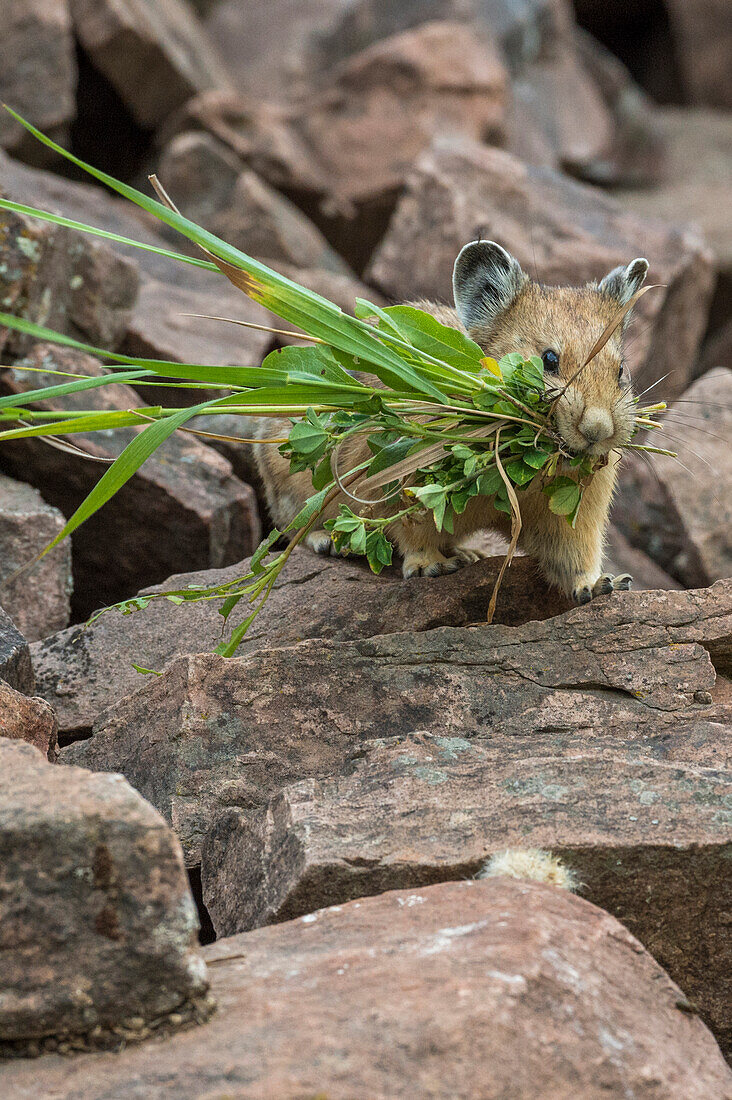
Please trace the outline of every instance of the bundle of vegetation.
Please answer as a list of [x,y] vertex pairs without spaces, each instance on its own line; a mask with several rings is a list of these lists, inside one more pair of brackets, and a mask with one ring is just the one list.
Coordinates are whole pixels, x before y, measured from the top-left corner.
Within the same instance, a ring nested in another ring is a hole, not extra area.
[[[115,606],[125,614],[140,610],[157,598],[177,603],[217,599],[224,621],[243,598],[252,609],[216,650],[224,656],[233,655],[297,544],[326,530],[337,552],[365,556],[376,574],[391,563],[396,531],[429,520],[438,533],[451,533],[476,497],[488,501],[496,513],[505,515],[511,541],[488,611],[492,618],[503,573],[515,550],[521,529],[521,494],[541,492],[550,513],[574,529],[593,478],[608,462],[608,454],[590,448],[575,453],[557,427],[556,410],[569,386],[606,346],[646,288],[634,289],[630,268],[625,293],[572,378],[559,379],[548,355],[527,357],[515,351],[495,360],[464,332],[413,305],[380,308],[357,298],[353,316],[224,242],[180,214],[154,176],[157,201],[77,159],[11,111],[37,139],[194,242],[206,256],[202,260],[155,247],[14,202],[0,200],[1,207],[221,273],[248,296],[295,327],[304,346],[286,346],[268,355],[260,366],[215,366],[129,357],[93,347],[18,317],[0,313],[0,324],[36,337],[73,347],[102,358],[111,368],[104,377],[62,377],[57,384],[0,399],[0,444],[32,436],[73,449],[73,435],[138,426],[142,429],[110,466],[44,554],[103,506],[174,431],[193,431],[196,417],[234,414],[277,421],[287,417],[287,435],[261,436],[257,445],[276,448],[294,474],[307,473],[313,488],[296,515],[260,543],[246,574],[224,584],[186,588],[127,600]],[[121,381],[166,387],[204,387],[212,395],[196,405],[174,408],[144,405],[130,410],[46,412],[34,407],[41,401]],[[629,427],[617,447],[669,453],[634,441],[635,432],[660,426],[653,416],[666,406],[661,402],[641,408],[629,389],[624,396]],[[468,283],[485,242],[466,246],[458,260]],[[512,259],[491,244],[494,257]],[[279,552],[275,546],[286,536],[290,540]]]

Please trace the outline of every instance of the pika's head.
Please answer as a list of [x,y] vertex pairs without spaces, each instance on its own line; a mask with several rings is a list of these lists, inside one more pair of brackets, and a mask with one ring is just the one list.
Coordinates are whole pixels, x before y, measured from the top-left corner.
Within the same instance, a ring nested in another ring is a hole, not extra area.
[[453,285],[456,310],[467,332],[486,352],[498,359],[511,351],[542,358],[548,397],[560,396],[553,411],[557,430],[570,450],[598,456],[628,444],[634,425],[633,393],[630,376],[622,354],[622,333],[627,324],[628,316],[598,354],[580,371],[597,339],[616,314],[619,307],[626,304],[644,282],[649,262],[639,257],[626,267],[618,266],[597,283],[582,288],[543,286],[531,281],[515,258],[495,242],[481,241],[465,245],[454,264]]

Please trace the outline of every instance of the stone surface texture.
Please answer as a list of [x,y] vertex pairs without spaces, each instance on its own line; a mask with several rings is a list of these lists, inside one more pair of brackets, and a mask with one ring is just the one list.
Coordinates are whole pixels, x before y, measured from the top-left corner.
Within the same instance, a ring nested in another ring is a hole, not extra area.
[[71,546],[69,541],[63,542],[41,560],[18,576],[11,579],[18,569],[29,564],[64,527],[65,519],[59,510],[45,503],[38,490],[0,474],[0,602],[29,641],[35,641],[64,628],[69,621],[71,592],[73,588],[71,572]]
[[638,391],[653,383],[673,364],[674,372],[663,385],[666,396],[678,396],[693,374],[696,353],[703,334],[712,286],[712,255],[691,232],[637,218],[597,191],[546,169],[530,167],[503,151],[474,144],[443,141],[417,161],[387,232],[365,275],[396,300],[424,297],[450,302],[452,262],[462,246],[479,232],[498,241],[518,258],[525,270],[543,283],[575,285],[600,278],[615,266],[643,253],[651,264],[648,282],[665,284],[666,288],[648,294],[639,302],[628,333],[628,359]]
[[230,809],[221,813],[205,840],[202,853],[203,899],[220,937],[394,888],[419,888],[430,883],[474,876],[490,856],[507,848],[542,848],[559,856],[580,878],[582,895],[620,918],[700,1008],[707,1022],[725,1032],[732,960],[725,916],[732,902],[730,817],[726,809],[732,775],[732,707],[719,721],[687,719],[674,738],[673,752],[664,752],[659,737],[647,737],[645,744],[593,737],[585,750],[555,734],[539,738],[495,735],[488,741],[414,733],[360,744],[339,777],[293,783],[258,811]]
[[[292,644],[306,638],[350,639],[407,630],[415,633],[443,625],[457,626],[484,620],[502,558],[494,558],[439,579],[420,578],[404,581],[396,568],[375,577],[363,562],[320,557],[305,549],[296,549],[272,594],[248,632],[239,651],[242,657],[270,647]],[[130,616],[107,614],[85,630],[72,626],[33,648],[38,691],[56,707],[63,732],[88,731],[102,712],[145,684],[130,662],[159,671],[179,656],[213,650],[221,641],[222,621],[216,602],[204,602],[177,608],[163,599]],[[506,573],[497,605],[496,621],[514,624],[559,613],[570,605],[563,596],[548,591],[529,559],[519,558]],[[247,572],[248,560],[226,569],[174,576],[154,591],[183,587],[192,583],[223,583]],[[230,628],[246,616],[250,608],[244,600],[228,619]]]
[[120,771],[175,825],[191,865],[198,863],[201,843],[216,807],[260,805],[285,783],[334,773],[360,741],[426,729],[448,736],[512,739],[557,736],[566,746],[586,747],[590,739],[660,743],[669,755],[686,721],[697,720],[716,738],[726,713],[709,700],[715,687],[715,669],[728,676],[732,663],[732,582],[720,582],[711,589],[692,592],[631,593],[610,597],[557,617],[520,626],[442,627],[416,634],[408,631],[352,641],[321,638],[226,659],[211,654],[179,658],[166,672],[98,718],[92,737],[63,749],[62,760],[96,769]]
[[7,1053],[14,1042],[90,1034],[95,1028],[110,1029],[138,1017],[145,1023],[205,995],[207,986],[205,966],[197,950],[197,919],[177,841],[160,816],[118,775],[92,775],[82,769],[64,770],[50,765],[34,747],[4,739],[0,741],[0,834],[3,919],[0,931],[0,1042]]
[[[82,615],[133,593],[142,585],[157,582],[174,570],[189,567],[222,566],[257,547],[260,535],[259,520],[252,489],[237,480],[225,458],[190,435],[175,434],[151,457],[129,483],[105,507],[88,520],[74,537],[75,607]],[[3,456],[4,465],[13,473],[41,486],[48,501],[70,516],[100,477],[99,464],[62,453],[31,440],[11,442]],[[43,370],[60,369],[72,374],[100,375],[103,371],[97,360],[77,351],[48,344],[35,344],[28,358],[0,373],[0,386],[4,392],[21,392],[57,381]],[[53,399],[53,409],[135,409],[142,403],[136,392],[124,385],[115,384]],[[116,458],[140,429],[130,427],[103,436],[75,434],[72,441],[93,456],[104,459]]]
[[[77,73],[70,16],[66,0],[5,0],[3,7],[3,31],[0,40],[0,101],[11,106],[24,117],[56,139],[65,136],[66,129],[76,114],[75,90]],[[42,159],[45,151],[39,143],[33,141],[22,126],[3,110],[0,115],[0,145],[23,155]]]
[[583,900],[554,887],[504,878],[400,891],[322,911],[301,920],[224,940],[205,949],[219,1010],[206,1026],[159,1043],[75,1060],[52,1056],[5,1069],[6,1084],[17,1100],[53,1097],[177,1100],[235,1095],[238,1100],[323,1097],[341,1100],[423,1096],[459,1100],[569,1100],[661,1099],[726,1100],[732,1093],[732,1078],[713,1039],[697,1016],[681,1009],[687,1002],[680,990],[617,920]]
[[662,455],[654,456],[652,471],[638,461],[629,463],[623,475],[615,514],[616,520],[630,541],[650,553],[663,568],[687,585],[708,585],[721,578],[732,576],[732,456],[728,445],[732,428],[732,370],[722,367],[708,372],[695,382],[667,415],[666,420],[670,443],[678,453],[680,462]]
[[35,688],[35,680],[28,643],[10,618],[0,606],[0,678],[13,688],[26,694],[32,694]]
[[58,753],[58,724],[52,707],[44,700],[38,697],[32,698],[17,691],[0,679],[0,738],[24,741],[36,747],[52,762],[56,760]]

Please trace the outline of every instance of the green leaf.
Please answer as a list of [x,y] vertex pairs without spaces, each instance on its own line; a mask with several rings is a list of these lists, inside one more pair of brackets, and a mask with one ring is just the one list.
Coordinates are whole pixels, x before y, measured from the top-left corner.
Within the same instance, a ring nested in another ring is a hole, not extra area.
[[353,552],[357,554],[363,554],[366,550],[366,530],[364,525],[362,522],[351,535],[350,542],[350,547]]
[[268,353],[262,364],[262,370],[274,370],[285,373],[287,379],[303,376],[319,382],[324,380],[361,390],[368,389],[359,380],[348,373],[340,364],[330,348],[324,346],[306,347],[287,346]]
[[429,314],[415,307],[406,305],[398,305],[386,308],[382,312],[391,320],[397,322],[399,331],[414,347],[458,369],[475,374],[482,370],[481,361],[485,354],[481,347],[460,330],[443,325]]
[[536,476],[536,471],[530,467],[528,467],[524,464],[523,460],[519,459],[506,463],[505,467],[505,471],[510,480],[520,487],[525,485]]
[[556,515],[570,515],[578,508],[581,498],[581,488],[579,484],[569,477],[560,477],[544,488],[544,492],[549,496],[549,510]]
[[499,472],[497,466],[492,466],[479,477],[477,483],[478,491],[481,495],[488,496],[492,496],[498,492],[504,485],[503,481]]
[[250,571],[256,575],[264,571],[261,563],[277,540],[280,536],[281,532],[275,527],[264,540],[258,546],[250,561]]
[[318,452],[322,453],[329,441],[329,434],[318,427],[314,427],[308,420],[300,420],[295,423],[289,433],[288,439],[293,451],[300,455],[312,456]]

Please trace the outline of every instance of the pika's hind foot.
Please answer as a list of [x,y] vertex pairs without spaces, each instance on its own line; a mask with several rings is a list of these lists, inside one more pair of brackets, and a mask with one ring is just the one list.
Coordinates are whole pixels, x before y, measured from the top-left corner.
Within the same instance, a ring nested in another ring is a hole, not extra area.
[[625,573],[615,576],[605,572],[591,585],[585,582],[583,577],[573,590],[573,599],[579,604],[586,604],[598,596],[610,594],[614,591],[626,591],[630,590],[633,578],[630,574]]
[[481,555],[471,550],[456,548],[448,558],[436,549],[409,551],[405,554],[402,569],[403,578],[407,579],[417,576],[433,577],[453,573],[461,568],[478,560]]
[[323,529],[317,529],[312,531],[305,537],[304,541],[306,546],[320,556],[333,555],[337,553],[331,537],[329,533]]

